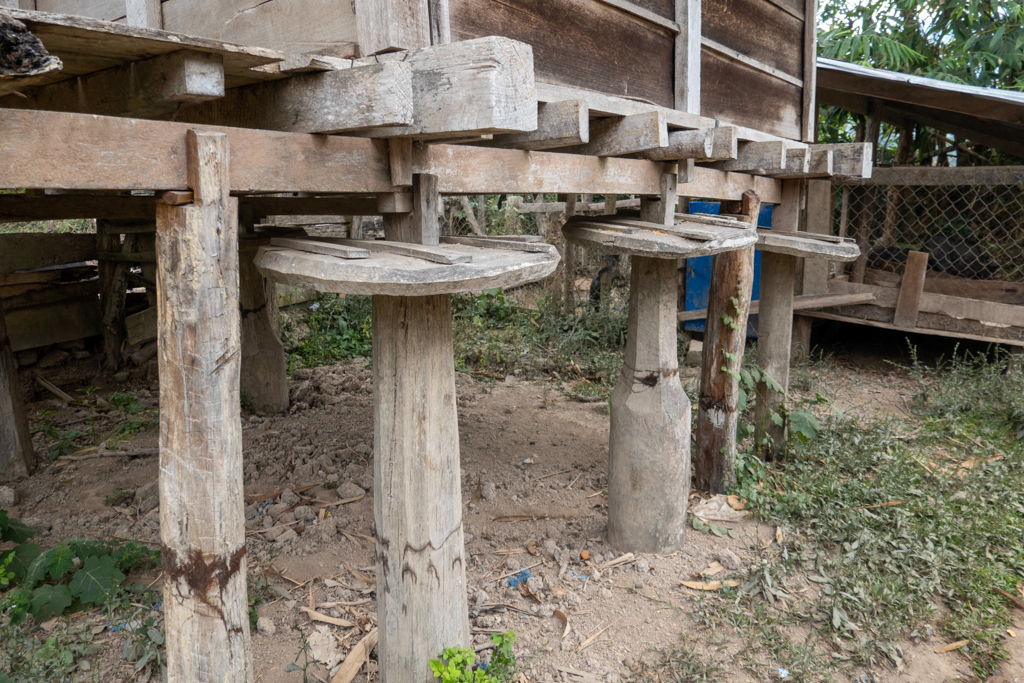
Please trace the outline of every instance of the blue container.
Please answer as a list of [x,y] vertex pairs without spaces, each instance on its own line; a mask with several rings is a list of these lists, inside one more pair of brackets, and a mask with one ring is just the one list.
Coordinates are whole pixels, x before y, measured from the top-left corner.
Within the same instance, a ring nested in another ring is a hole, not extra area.
[[[706,309],[708,305],[711,281],[712,256],[705,256],[686,259],[685,311]],[[720,203],[712,202],[690,201],[690,213],[719,215],[720,211]],[[751,300],[759,300],[761,252],[755,250],[754,272]],[[758,222],[759,227],[771,227],[773,205],[767,204],[761,207]],[[697,320],[684,322],[684,330],[701,332],[705,330],[706,320]],[[757,316],[753,315],[748,318],[747,337],[757,337]]]

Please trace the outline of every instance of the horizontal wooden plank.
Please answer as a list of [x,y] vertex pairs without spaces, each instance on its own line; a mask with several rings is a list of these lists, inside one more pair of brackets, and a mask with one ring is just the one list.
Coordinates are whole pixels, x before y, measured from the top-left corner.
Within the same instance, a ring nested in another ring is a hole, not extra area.
[[667,146],[642,153],[638,157],[654,160],[665,161],[669,160],[692,159],[696,161],[710,161],[736,159],[738,152],[737,128],[733,127],[720,127],[716,128],[675,131],[669,133]]
[[678,188],[678,196],[684,197],[722,201],[741,200],[744,192],[751,189],[757,194],[762,203],[779,204],[782,200],[781,181],[767,177],[721,171],[715,169],[696,166],[693,181],[689,183],[679,183]]
[[666,107],[673,107],[674,32],[593,0],[449,0],[452,40],[462,40],[490,35],[502,35],[531,44],[534,50],[535,70],[538,80],[642,99]]
[[927,186],[990,185],[1004,185],[1017,186],[1024,185],[1024,166],[960,167],[938,167],[903,166],[874,168],[870,178],[863,184],[874,185]]
[[413,150],[413,172],[437,175],[439,192],[453,194],[554,193],[632,194],[651,195],[660,194],[660,176],[675,166],[650,161],[614,158],[602,158],[547,152],[534,152],[449,145],[418,145]]
[[0,235],[0,273],[4,274],[24,270],[95,260],[96,256],[96,235],[67,233],[58,234],[42,233],[15,233]]
[[154,306],[132,315],[126,316],[125,321],[125,325],[128,343],[131,345],[141,344],[156,339],[157,335],[158,309]]
[[8,312],[23,308],[38,307],[61,303],[69,300],[83,298],[96,300],[99,295],[99,280],[95,278],[78,282],[42,284],[26,287],[23,291],[17,292],[10,288],[4,288],[2,293],[4,309]]
[[164,0],[162,7],[164,29],[190,35],[279,50],[289,53],[314,53],[339,57],[351,57],[357,54],[356,20],[352,2],[325,2],[321,0],[263,0],[259,2],[248,0],[217,0],[213,2],[196,2],[192,0]]
[[627,155],[667,147],[668,143],[668,132],[664,115],[659,111],[595,120],[590,123],[590,141],[584,144],[559,150],[564,153],[582,154],[602,157]]
[[627,0],[596,0],[616,8],[656,25],[663,27],[673,33],[678,33],[680,29],[677,23],[670,18],[657,13],[646,8],[637,3],[631,2]]
[[795,85],[800,85],[803,78],[803,40],[804,22],[782,9],[764,0],[730,0],[726,2],[702,2],[702,44],[705,39],[728,50],[732,50],[750,60],[791,78]]
[[381,126],[404,125],[413,123],[413,73],[409,63],[385,63],[327,72],[301,75],[287,79],[232,89],[217,100],[181,108],[175,116],[175,121],[292,132],[329,134]]
[[[846,305],[867,303],[873,301],[874,295],[869,293],[862,293],[858,294],[830,295],[802,295],[793,297],[793,311],[801,311],[832,306]],[[681,321],[704,320],[707,316],[707,309],[681,311],[677,315],[677,319]],[[749,315],[759,313],[759,300],[752,300],[749,305]]]
[[701,43],[703,47],[727,59],[739,62],[758,71],[762,72],[780,80],[800,88],[804,88],[802,80],[751,57],[737,50],[733,49],[707,38],[702,38]]
[[98,297],[69,300],[41,307],[24,308],[7,313],[5,318],[12,350],[18,351],[71,341],[101,334],[101,319]]
[[52,112],[0,110],[0,157],[7,162],[0,166],[0,188],[35,188],[111,190],[149,190],[186,189],[185,133],[189,129],[222,132],[229,136],[231,189],[237,192],[327,192],[371,193],[393,191],[385,142],[336,136],[321,136]]
[[[860,305],[821,310],[810,310],[802,312],[803,316],[858,324],[910,333],[924,334],[989,342],[996,342],[1024,348],[1024,328],[1008,327],[1004,328],[986,327],[977,321],[969,320],[961,320],[941,314],[921,313],[918,318],[917,327],[910,329],[900,328],[890,322],[892,315],[891,310],[869,305]],[[880,316],[889,320],[879,320]]]
[[831,151],[833,155],[833,174],[838,177],[844,177],[857,180],[864,179],[870,179],[875,171],[872,167],[872,145],[868,143],[835,143],[831,144],[816,144],[811,146],[812,153],[816,150],[824,150]]
[[[739,143],[736,158],[714,163],[712,167],[719,170],[737,172],[754,172],[762,176],[787,170],[787,157],[788,147],[785,141],[779,140],[770,142],[747,142]],[[803,150],[794,150],[798,153],[807,151]]]
[[[975,320],[987,325],[1024,327],[1024,306],[977,300],[924,292],[921,296],[919,310],[923,313],[931,313],[940,314],[959,319]],[[895,309],[898,299],[900,290],[895,288],[831,280],[829,284],[829,291],[840,294],[869,292],[876,295],[875,305]]]
[[536,84],[537,95],[539,102],[555,102],[575,99],[584,100],[593,116],[624,116],[654,111],[658,111],[664,114],[668,127],[680,129],[712,128],[717,125],[714,119],[696,115],[666,107],[598,92],[594,92],[577,87],[551,83],[538,80]]
[[802,140],[802,115],[803,97],[801,88],[777,79],[741,63],[730,60],[706,49],[701,50],[701,114],[706,117],[713,117],[726,124],[746,127],[791,140]]
[[585,101],[576,99],[556,102],[539,103],[537,128],[533,131],[495,135],[492,140],[477,143],[481,146],[529,150],[540,150],[562,147],[589,142],[589,109]]

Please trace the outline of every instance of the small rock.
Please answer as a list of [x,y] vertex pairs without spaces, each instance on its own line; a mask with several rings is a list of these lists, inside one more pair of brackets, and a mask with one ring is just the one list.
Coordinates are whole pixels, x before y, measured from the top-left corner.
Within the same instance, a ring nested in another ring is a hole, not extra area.
[[353,481],[362,489],[366,491],[372,490],[374,483],[372,470],[370,470],[365,472]]
[[0,486],[0,507],[9,508],[17,504],[17,494],[14,488],[7,486]]
[[622,661],[623,666],[629,669],[633,669],[635,666],[635,662],[632,657],[628,656]]
[[716,559],[728,570],[735,571],[743,568],[744,564],[742,559],[734,552],[728,549],[723,549],[718,552]]
[[650,573],[651,569],[649,561],[645,558],[640,557],[636,562],[634,566],[636,571],[642,574],[646,574]]
[[338,487],[337,493],[340,499],[344,500],[361,496],[365,494],[365,490],[361,487],[352,481],[348,481]]
[[544,583],[542,578],[534,576],[528,579],[527,584],[528,589],[535,594],[541,592],[544,588]]
[[15,357],[19,366],[24,367],[30,366],[34,364],[38,361],[38,355],[36,351],[31,349],[16,353]]
[[113,377],[114,382],[121,384],[122,383],[126,383],[130,378],[130,374],[127,370],[123,370],[115,373]]
[[52,523],[45,519],[38,517],[30,517],[22,520],[23,523],[39,532],[49,532],[52,528]]
[[486,592],[482,591],[478,591],[475,597],[475,606],[478,610],[485,604],[490,601],[490,596]]
[[372,453],[372,449],[365,443],[361,443],[354,446],[353,449],[357,454],[364,456],[368,456]]
[[542,548],[545,556],[548,556],[557,559],[558,555],[560,551],[555,540],[551,538],[548,538],[544,540]]
[[549,604],[542,604],[534,607],[534,613],[539,617],[545,618],[549,618],[554,615],[555,607]]
[[150,511],[159,505],[159,493],[158,480],[154,479],[138,488],[135,493],[135,502],[141,512],[145,513]]
[[295,508],[293,512],[295,519],[302,521],[306,521],[316,519],[318,513],[311,507],[303,505]]
[[600,591],[600,595],[602,599],[609,599],[613,597],[613,594],[611,590],[607,588],[602,588]]
[[280,502],[290,507],[299,504],[301,500],[298,495],[294,493],[291,489],[287,489],[281,494]]
[[277,503],[268,507],[266,511],[269,516],[273,518],[284,513],[289,510],[291,506],[285,503]]
[[496,496],[496,486],[493,482],[488,482],[483,484],[481,491],[481,495],[484,500],[493,500]]
[[276,626],[273,620],[269,617],[259,617],[257,623],[257,628],[258,632],[264,635],[274,635],[276,632]]
[[306,368],[296,370],[293,374],[293,377],[298,380],[305,381],[311,378],[313,373],[312,369]]
[[290,528],[285,528],[274,540],[278,545],[286,543],[290,541],[297,540],[299,537],[297,533],[292,529]]
[[64,363],[70,358],[70,354],[59,349],[54,349],[43,356],[38,362],[38,367],[45,368],[55,367]]

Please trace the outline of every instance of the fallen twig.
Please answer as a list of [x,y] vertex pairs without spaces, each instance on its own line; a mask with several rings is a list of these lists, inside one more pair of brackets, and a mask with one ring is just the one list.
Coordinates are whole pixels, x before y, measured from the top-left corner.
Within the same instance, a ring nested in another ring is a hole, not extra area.
[[850,509],[870,509],[886,507],[894,506],[903,504],[908,501],[902,500],[898,500],[896,501],[891,501],[884,503],[875,504],[869,505],[857,506]]
[[311,620],[317,621],[343,627],[352,627],[357,625],[353,622],[328,616],[321,613],[304,605],[299,606],[299,610],[307,614]]
[[41,386],[58,398],[68,403],[76,403],[75,399],[61,390],[55,385],[42,376],[38,374],[35,379]]
[[1024,601],[1009,593],[1001,589],[993,587],[993,591],[1005,597],[1013,602],[1019,609],[1024,609]]

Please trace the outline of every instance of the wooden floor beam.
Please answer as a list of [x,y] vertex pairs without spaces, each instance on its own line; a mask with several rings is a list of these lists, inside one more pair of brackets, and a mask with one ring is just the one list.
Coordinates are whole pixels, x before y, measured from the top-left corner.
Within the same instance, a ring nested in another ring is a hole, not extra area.
[[27,416],[21,394],[16,364],[7,332],[3,302],[0,298],[0,482],[7,482],[27,475],[34,465],[34,451]]

